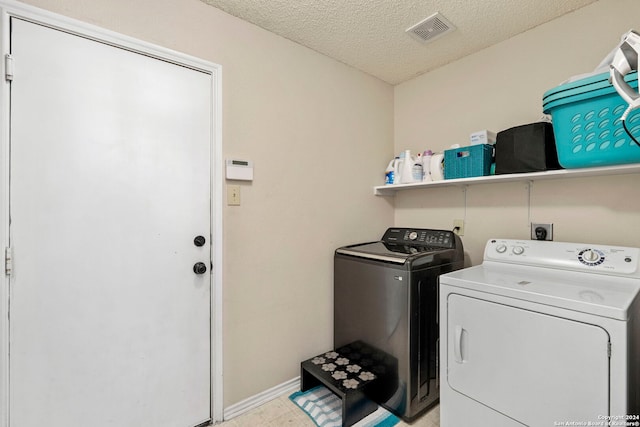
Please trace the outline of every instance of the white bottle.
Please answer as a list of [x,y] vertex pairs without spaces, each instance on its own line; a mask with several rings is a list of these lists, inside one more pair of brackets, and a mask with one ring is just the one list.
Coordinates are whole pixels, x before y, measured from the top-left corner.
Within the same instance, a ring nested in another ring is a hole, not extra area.
[[423,160],[420,152],[416,156],[415,160],[413,162],[412,173],[412,177],[414,182],[421,182],[423,179]]
[[423,156],[422,155],[423,173],[423,181],[432,181],[431,175],[430,172],[430,168],[431,158],[433,154],[431,150],[425,150]]
[[404,150],[404,157],[400,171],[400,183],[404,184],[406,183],[410,183],[414,182],[412,172],[414,161],[411,155],[410,150]]
[[394,162],[394,169],[393,184],[399,184],[400,182],[400,170],[402,163],[400,157],[395,157]]
[[402,177],[401,175],[405,157],[405,153],[403,150],[396,158],[395,168],[394,183],[395,184],[401,184],[402,182]]

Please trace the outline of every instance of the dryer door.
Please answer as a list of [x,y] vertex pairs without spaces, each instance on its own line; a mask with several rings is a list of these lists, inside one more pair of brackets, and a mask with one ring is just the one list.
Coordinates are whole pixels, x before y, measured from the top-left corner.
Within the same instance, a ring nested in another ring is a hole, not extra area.
[[447,363],[448,367],[447,381],[454,390],[526,425],[552,425],[556,422],[573,421],[599,421],[598,416],[609,415],[609,335],[605,330],[597,326],[460,295],[452,294],[448,297]]

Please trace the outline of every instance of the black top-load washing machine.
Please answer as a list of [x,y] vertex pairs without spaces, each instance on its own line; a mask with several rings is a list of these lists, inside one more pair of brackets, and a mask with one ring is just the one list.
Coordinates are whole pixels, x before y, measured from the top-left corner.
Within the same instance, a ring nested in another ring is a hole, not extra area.
[[378,403],[406,420],[411,421],[422,412],[437,403],[439,398],[438,357],[439,351],[438,302],[438,276],[464,267],[463,245],[459,237],[451,231],[423,229],[389,228],[380,241],[345,246],[337,249],[334,258],[334,344],[336,348],[362,343],[368,348],[373,348],[377,358],[381,355],[394,362],[386,364],[385,389],[370,397]]

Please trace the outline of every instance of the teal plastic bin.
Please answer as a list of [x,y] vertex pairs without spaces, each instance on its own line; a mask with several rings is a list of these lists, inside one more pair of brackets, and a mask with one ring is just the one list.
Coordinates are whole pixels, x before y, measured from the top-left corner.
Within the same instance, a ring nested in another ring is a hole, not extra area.
[[[565,168],[581,168],[636,163],[640,162],[640,148],[629,137],[624,130],[620,119],[628,105],[618,94],[610,82],[608,72],[561,85],[546,92],[543,97],[543,112],[552,116],[555,139],[559,163]],[[636,139],[640,139],[640,110],[636,110],[627,117],[627,126]],[[635,90],[638,86],[637,72],[628,74],[625,79]]]

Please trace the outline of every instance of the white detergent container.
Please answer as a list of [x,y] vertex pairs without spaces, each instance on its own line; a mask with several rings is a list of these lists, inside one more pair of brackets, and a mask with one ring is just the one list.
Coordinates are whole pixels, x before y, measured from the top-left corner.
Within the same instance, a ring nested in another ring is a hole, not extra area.
[[395,168],[396,159],[392,159],[389,163],[385,171],[385,185],[389,185],[394,184],[395,176],[396,171]]
[[430,174],[432,181],[439,181],[444,180],[444,173],[443,169],[444,155],[443,153],[437,153],[432,155],[430,163]]
[[396,157],[390,161],[385,172],[385,185],[391,185],[399,183],[399,175],[400,171],[399,170],[401,163],[399,157]]
[[402,153],[401,158],[402,164],[400,168],[400,182],[402,184],[415,182],[413,175],[413,171],[414,159],[412,158],[410,150],[406,150]]

